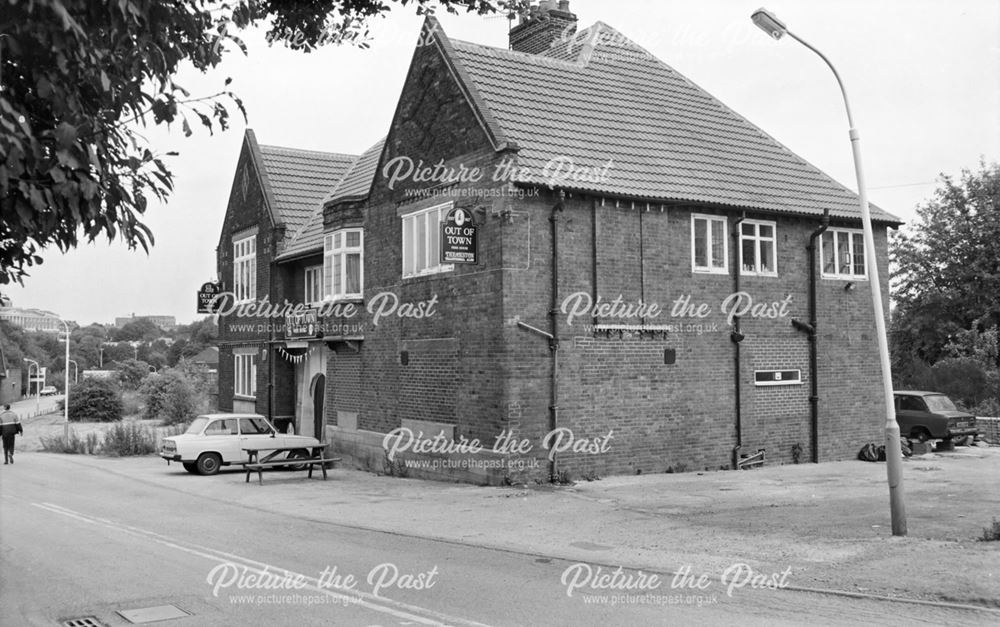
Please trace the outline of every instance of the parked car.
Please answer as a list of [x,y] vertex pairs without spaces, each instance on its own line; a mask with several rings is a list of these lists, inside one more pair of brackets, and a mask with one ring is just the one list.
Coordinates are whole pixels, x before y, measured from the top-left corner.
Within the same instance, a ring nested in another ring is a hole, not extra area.
[[52,386],[43,386],[40,391],[40,395],[45,396],[55,395],[59,393],[56,387]]
[[197,417],[183,434],[164,438],[159,455],[169,461],[179,461],[188,472],[205,475],[217,474],[222,466],[247,462],[249,457],[244,448],[260,448],[302,446],[288,453],[287,459],[310,457],[310,448],[320,444],[316,438],[282,433],[276,430],[265,417],[257,414],[208,414]]
[[978,434],[975,415],[959,410],[948,396],[940,393],[924,391],[896,391],[894,400],[896,417],[902,435],[921,442],[931,439],[942,439],[949,440],[953,438]]

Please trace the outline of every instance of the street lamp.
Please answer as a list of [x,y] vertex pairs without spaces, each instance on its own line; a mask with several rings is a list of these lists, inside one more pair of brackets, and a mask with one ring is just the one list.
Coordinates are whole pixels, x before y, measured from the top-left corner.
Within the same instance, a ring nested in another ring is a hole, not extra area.
[[761,29],[777,40],[786,34],[817,54],[833,72],[842,93],[849,125],[849,135],[851,143],[858,187],[859,202],[863,225],[863,233],[866,258],[871,261],[869,265],[869,282],[871,290],[882,376],[886,416],[885,425],[885,439],[892,531],[893,535],[902,536],[907,534],[903,490],[900,431],[894,412],[894,401],[888,345],[874,239],[860,152],[860,137],[854,123],[845,88],[839,74],[827,57],[814,47],[790,31],[773,13],[761,8],[752,14],[751,19]]
[[69,425],[68,410],[70,395],[69,375],[70,349],[70,331],[67,323],[59,317],[59,322],[64,326],[65,334],[65,353],[64,384],[64,438],[67,443],[69,440]]
[[[40,367],[37,361],[27,358],[23,358],[25,362],[30,362],[35,365],[36,379],[36,416],[40,411],[40,387],[37,380],[38,376],[40,376]],[[31,366],[29,363],[28,378],[29,390],[32,381],[31,372]]]

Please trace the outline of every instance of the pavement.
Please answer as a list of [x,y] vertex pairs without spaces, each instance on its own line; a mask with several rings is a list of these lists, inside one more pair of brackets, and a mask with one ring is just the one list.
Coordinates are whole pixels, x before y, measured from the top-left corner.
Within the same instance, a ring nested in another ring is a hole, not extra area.
[[51,413],[56,410],[57,402],[63,398],[63,394],[40,397],[34,397],[10,403],[12,411],[16,413],[23,420],[34,417]]
[[[915,603],[952,604],[985,608],[990,622],[1000,622],[1000,542],[977,541],[994,519],[1000,519],[1000,447],[971,447],[907,458],[904,462],[904,497],[908,536],[892,537],[885,464],[854,461],[763,467],[754,470],[611,477],[569,486],[485,487],[385,476],[349,469],[333,469],[327,481],[281,470],[264,474],[263,486],[232,469],[211,477],[193,476],[157,457],[127,458],[72,456],[73,463],[95,466],[142,483],[335,526],[371,530],[556,559],[658,572],[674,576],[680,572],[721,581],[740,567],[750,586],[751,574],[776,579],[785,573],[784,581],[790,588],[826,591],[830,594],[908,599]],[[46,464],[47,453],[19,452],[18,464]]]

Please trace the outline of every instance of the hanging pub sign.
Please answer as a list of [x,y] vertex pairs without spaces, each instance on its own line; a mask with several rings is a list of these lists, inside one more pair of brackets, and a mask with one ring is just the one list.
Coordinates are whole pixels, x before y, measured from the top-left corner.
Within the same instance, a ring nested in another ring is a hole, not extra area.
[[441,256],[440,260],[442,264],[465,263],[477,264],[477,228],[474,224],[471,211],[461,208],[456,208],[449,212],[441,227]]
[[212,302],[221,292],[221,284],[213,282],[207,282],[202,285],[197,294],[197,313],[202,314],[210,314],[215,313],[212,306]]
[[312,308],[297,314],[290,314],[285,317],[285,335],[286,339],[302,338],[316,338],[320,331],[318,309]]

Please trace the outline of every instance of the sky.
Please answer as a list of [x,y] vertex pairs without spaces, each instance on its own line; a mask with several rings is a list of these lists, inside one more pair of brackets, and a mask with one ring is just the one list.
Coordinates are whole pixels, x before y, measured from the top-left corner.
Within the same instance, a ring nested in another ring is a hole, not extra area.
[[[151,206],[144,219],[156,238],[150,254],[101,239],[63,254],[54,248],[43,253],[44,263],[31,269],[23,285],[0,288],[17,306],[47,309],[79,324],[110,323],[119,315],[174,315],[181,324],[197,319],[195,294],[202,283],[216,279],[215,253],[245,128],[251,127],[262,144],[359,154],[387,133],[423,20],[408,4],[371,23],[371,48],[326,47],[308,54],[268,45],[261,30],[240,33],[249,48],[247,57],[234,49],[211,74],[185,70],[177,80],[196,97],[220,91],[227,76],[247,107],[248,121],[237,114],[229,130],[212,135],[199,129],[187,139],[179,127],[146,129],[145,134],[158,152],[179,151],[167,164],[175,176],[175,190],[167,204]],[[908,222],[916,218],[916,208],[934,195],[939,173],[954,175],[1000,157],[1000,0],[763,0],[791,31],[827,55],[844,80],[860,138],[869,200]],[[814,53],[787,37],[777,42],[755,27],[749,17],[762,0],[570,0],[581,29],[599,20],[611,25],[835,179],[857,190],[843,101],[832,73]],[[506,48],[509,24],[505,17],[439,14],[444,32],[452,38]]]

